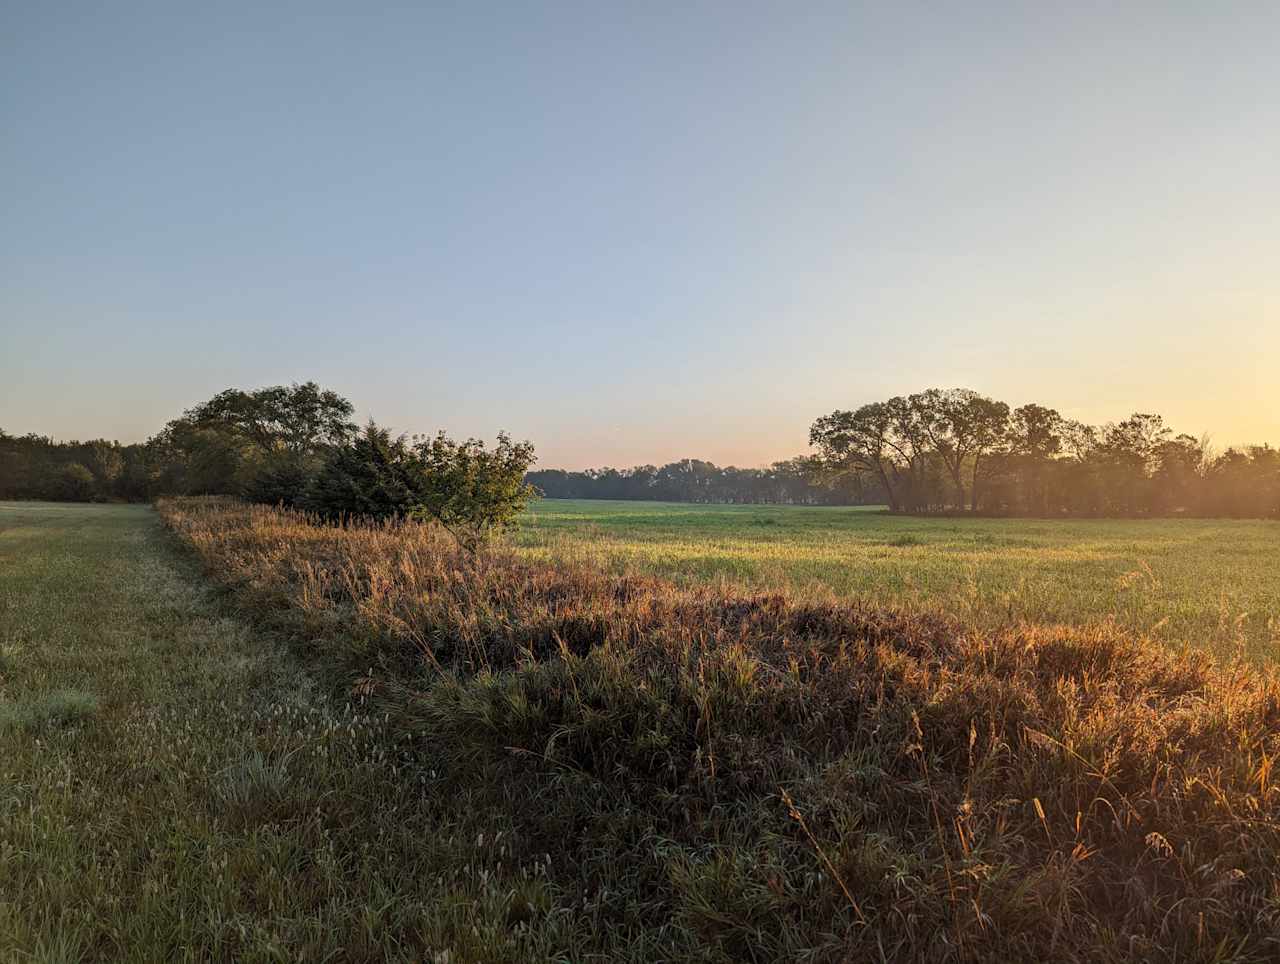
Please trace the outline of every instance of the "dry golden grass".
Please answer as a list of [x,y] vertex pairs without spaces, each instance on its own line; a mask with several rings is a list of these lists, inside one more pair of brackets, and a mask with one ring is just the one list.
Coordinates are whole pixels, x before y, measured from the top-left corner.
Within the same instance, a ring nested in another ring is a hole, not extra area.
[[1273,960],[1280,956],[1280,788],[1272,768],[1280,749],[1280,684],[1272,673],[1190,652],[1175,653],[1111,625],[978,628],[908,609],[669,583],[492,552],[470,566],[446,539],[424,526],[318,528],[299,516],[218,499],[163,502],[162,515],[251,613],[323,654],[432,775],[428,792],[482,817],[504,841],[501,866],[543,868],[534,885],[512,883],[507,925],[523,933],[574,934],[564,959],[849,960]]

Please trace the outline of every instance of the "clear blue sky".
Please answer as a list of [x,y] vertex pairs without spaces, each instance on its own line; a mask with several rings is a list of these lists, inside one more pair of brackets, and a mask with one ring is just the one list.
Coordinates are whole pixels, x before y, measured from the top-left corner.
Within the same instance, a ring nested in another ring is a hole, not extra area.
[[930,386],[971,386],[1017,404],[1036,399],[1091,421],[1155,409],[1181,430],[1212,433],[1219,442],[1280,441],[1280,4],[751,4],[2,3],[0,12],[0,428],[73,437],[145,438],[182,409],[224,388],[314,379],[351,397],[360,413],[402,430],[490,436],[501,427],[537,443],[543,466],[622,465],[692,456],[749,466],[804,451],[810,420],[832,409]]

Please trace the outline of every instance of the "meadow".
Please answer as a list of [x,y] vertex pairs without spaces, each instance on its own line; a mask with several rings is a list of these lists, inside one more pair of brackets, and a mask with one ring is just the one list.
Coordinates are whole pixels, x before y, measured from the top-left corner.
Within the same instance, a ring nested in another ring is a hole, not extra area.
[[794,596],[860,598],[876,602],[940,610],[989,627],[1012,621],[1086,623],[1107,619],[1172,645],[1193,645],[1224,656],[1242,652],[1265,661],[1280,653],[1280,523],[1262,520],[933,518],[890,514],[876,507],[824,507],[708,505],[590,500],[542,500],[531,505],[514,540],[524,554],[545,560],[571,558],[586,564],[655,575],[682,582],[721,581],[742,587],[781,589]]
[[[801,546],[819,536],[821,512],[689,508],[686,520],[665,506],[540,505],[524,534],[473,557],[434,525],[317,526],[306,516],[224,498],[185,498],[144,506],[0,504],[0,960],[630,961],[1273,961],[1280,952],[1280,678],[1266,666],[1149,640],[1112,621],[971,623],[938,604],[915,607],[817,582],[805,589],[743,588],[777,570],[654,573],[679,555],[661,547],[627,568],[601,533],[657,548],[720,527],[712,546],[738,546],[753,523]],[[908,536],[874,513],[844,512],[842,545]],[[572,535],[573,513],[599,513],[586,537]]]
[[502,913],[507,899],[489,878],[502,846],[476,847],[477,839],[498,831],[492,818],[424,792],[428,770],[408,767],[402,748],[351,699],[349,680],[244,617],[179,547],[150,506],[0,502],[0,960],[49,962],[114,961],[494,961],[548,958],[549,945],[572,945],[571,932],[529,939],[511,931]]

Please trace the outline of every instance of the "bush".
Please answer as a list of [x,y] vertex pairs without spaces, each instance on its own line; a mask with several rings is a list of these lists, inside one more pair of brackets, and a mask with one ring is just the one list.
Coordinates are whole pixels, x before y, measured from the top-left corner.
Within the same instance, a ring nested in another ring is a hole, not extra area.
[[420,444],[417,450],[424,469],[422,499],[416,513],[419,517],[439,522],[466,549],[473,552],[493,531],[510,527],[536,491],[524,478],[534,460],[533,447],[529,442],[515,443],[504,433],[500,433],[495,448],[490,452],[479,440],[471,439],[461,443],[454,442],[441,432],[432,441]]
[[[476,439],[456,443],[444,433],[412,446],[404,437],[392,438],[388,431],[370,423],[353,442],[335,450],[318,474],[300,505],[328,520],[359,518],[386,520],[412,517],[442,525],[467,552],[473,552],[493,532],[510,526],[536,490],[523,479],[534,458],[531,443],[515,443],[503,432],[492,450]],[[286,492],[298,482],[283,469],[263,471],[260,483],[249,495],[254,501],[275,502],[283,499],[257,496]]]
[[425,489],[424,472],[421,460],[403,437],[392,438],[388,430],[370,423],[352,442],[334,449],[311,486],[302,504],[328,521],[355,518],[382,520],[405,518],[421,503]]
[[280,452],[264,457],[250,469],[243,485],[244,495],[249,501],[292,508],[301,505],[316,473],[314,460],[294,453]]

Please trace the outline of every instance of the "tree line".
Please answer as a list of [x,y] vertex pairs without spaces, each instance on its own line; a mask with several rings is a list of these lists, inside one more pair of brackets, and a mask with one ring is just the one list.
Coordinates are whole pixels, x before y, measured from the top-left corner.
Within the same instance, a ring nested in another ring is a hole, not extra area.
[[62,442],[33,434],[14,436],[0,430],[0,497],[82,501],[145,501],[164,494],[247,494],[262,486],[273,475],[286,476],[287,470],[310,471],[332,449],[352,438],[357,428],[349,421],[354,409],[347,400],[310,382],[301,385],[279,386],[248,392],[230,388],[166,424],[162,430],[145,442],[125,445],[103,439]]
[[35,435],[16,437],[0,431],[0,497],[80,501],[145,501],[160,495],[237,495],[252,501],[303,509],[324,520],[416,518],[441,524],[466,549],[473,549],[492,531],[509,525],[535,491],[524,479],[534,460],[533,446],[500,433],[492,448],[477,439],[456,441],[443,432],[427,437],[398,437],[372,423],[360,430],[352,421],[353,405],[343,397],[311,382],[246,391],[231,388],[184,412],[146,442],[124,446],[103,440],[61,443]]
[[33,434],[13,436],[0,429],[0,499],[37,499],[55,501],[144,501],[149,498],[152,490],[151,471],[146,446],[139,444],[122,446],[117,442],[100,439],[88,441],[57,442],[49,438]]
[[1173,433],[1158,414],[1136,413],[1121,421],[1096,427],[1066,418],[1055,410],[1033,403],[1016,408],[967,389],[928,390],[822,416],[811,425],[810,442],[819,452],[815,462],[827,478],[850,476],[877,481],[892,511],[915,513],[952,512],[1037,516],[1145,516],[1184,515],[1280,518],[1280,452],[1264,444],[1216,452],[1207,439]]
[[772,504],[817,505],[883,504],[884,498],[877,480],[864,473],[843,473],[827,478],[816,459],[802,456],[757,469],[718,466],[708,461],[686,459],[659,466],[646,465],[625,469],[606,468],[571,471],[552,469],[531,472],[527,478],[548,498],[642,500],[721,504]]

